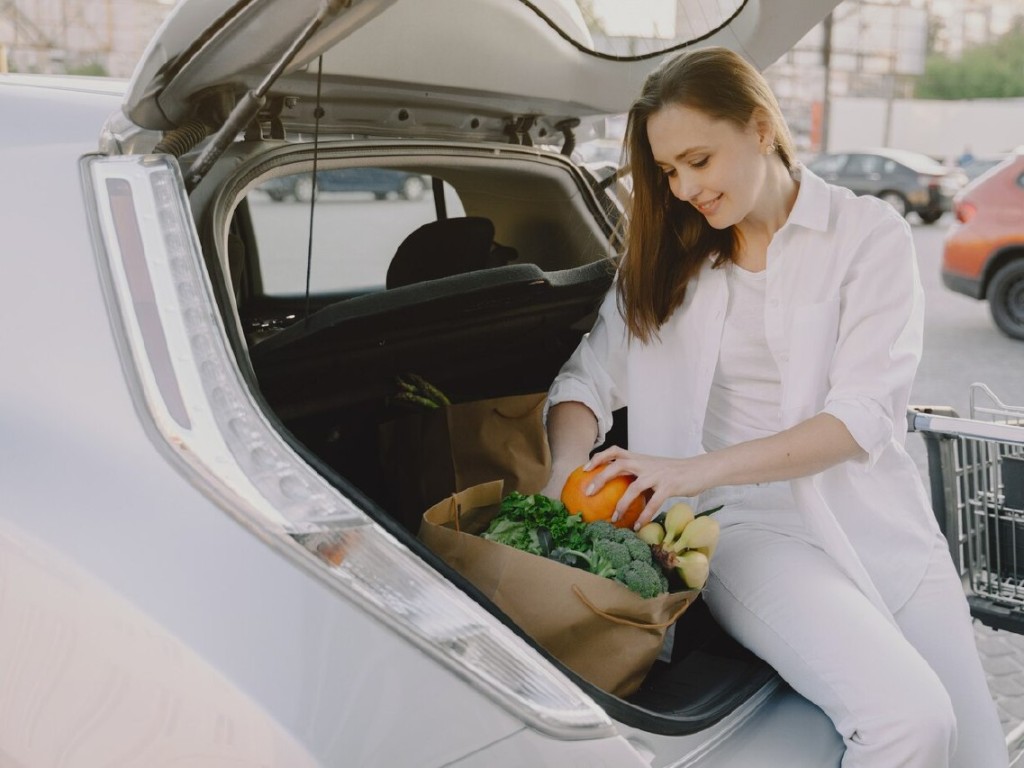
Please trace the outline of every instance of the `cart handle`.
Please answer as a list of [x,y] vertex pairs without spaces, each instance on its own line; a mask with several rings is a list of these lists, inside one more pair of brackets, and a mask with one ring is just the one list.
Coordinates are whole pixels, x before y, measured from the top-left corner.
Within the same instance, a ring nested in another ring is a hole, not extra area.
[[924,409],[928,411],[942,411],[942,413],[924,412],[911,407],[907,413],[909,431],[927,432],[955,437],[964,437],[972,439],[992,440],[1017,445],[1024,445],[1024,427],[1020,426],[988,422],[959,418],[955,416],[943,415],[947,412],[956,413],[950,409],[940,408]]

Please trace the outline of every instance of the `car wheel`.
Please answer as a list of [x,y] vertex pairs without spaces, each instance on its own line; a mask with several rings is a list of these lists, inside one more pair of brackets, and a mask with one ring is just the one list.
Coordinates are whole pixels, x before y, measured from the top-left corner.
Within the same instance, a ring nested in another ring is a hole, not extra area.
[[942,217],[942,212],[931,211],[927,212],[919,212],[919,217],[924,224],[932,224],[938,221]]
[[422,177],[413,175],[406,178],[402,185],[400,192],[403,199],[414,201],[421,199],[426,189],[426,185]]
[[1024,258],[1019,258],[1000,268],[990,282],[987,294],[990,310],[995,323],[1001,331],[1012,338],[1024,340]]
[[879,194],[880,199],[888,203],[896,210],[898,214],[905,217],[907,213],[908,208],[906,200],[900,193],[893,191],[886,191]]
[[314,184],[311,176],[302,176],[295,181],[293,193],[297,201],[302,202],[308,202],[314,198]]

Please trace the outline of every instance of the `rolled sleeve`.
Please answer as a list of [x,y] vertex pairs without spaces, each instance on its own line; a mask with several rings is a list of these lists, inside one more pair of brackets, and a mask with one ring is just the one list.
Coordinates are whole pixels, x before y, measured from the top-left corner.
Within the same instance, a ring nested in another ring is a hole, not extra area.
[[923,333],[923,291],[920,284],[912,238],[906,221],[886,209],[879,209],[878,223],[862,242],[841,289],[841,316],[838,341],[830,369],[830,385],[823,410],[842,421],[866,454],[865,462],[870,468],[893,440],[903,440],[905,435],[905,413],[920,357]]
[[834,400],[827,402],[822,412],[832,415],[843,423],[855,441],[865,452],[865,461],[870,468],[875,463],[892,437],[893,431],[893,421],[878,403],[866,398],[859,399]]
[[601,444],[612,425],[612,415],[605,410],[600,402],[594,395],[593,390],[580,380],[568,377],[556,379],[548,393],[548,397],[545,403],[543,417],[546,424],[548,412],[553,405],[563,402],[578,402],[584,405],[592,411],[596,417],[598,433],[595,445]]

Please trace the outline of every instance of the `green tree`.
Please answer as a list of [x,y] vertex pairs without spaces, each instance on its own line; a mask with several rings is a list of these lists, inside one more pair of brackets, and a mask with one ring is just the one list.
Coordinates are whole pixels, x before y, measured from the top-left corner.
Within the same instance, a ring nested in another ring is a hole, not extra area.
[[107,70],[101,63],[93,61],[75,66],[70,66],[66,68],[66,73],[70,75],[79,75],[104,77],[108,76]]
[[1024,18],[1018,18],[1010,31],[990,44],[976,46],[965,51],[960,59],[956,60],[944,56],[932,55],[927,59],[925,71],[915,86],[915,97],[923,99],[955,100],[977,98],[1001,98],[1024,97]]

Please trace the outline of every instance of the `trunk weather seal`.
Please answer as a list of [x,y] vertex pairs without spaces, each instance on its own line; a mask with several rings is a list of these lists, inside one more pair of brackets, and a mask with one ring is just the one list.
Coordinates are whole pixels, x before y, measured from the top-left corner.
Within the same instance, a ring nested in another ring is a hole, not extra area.
[[653,52],[639,55],[625,56],[604,53],[587,47],[573,38],[543,12],[530,0],[518,0],[524,5],[528,7],[542,19],[562,38],[582,53],[604,60],[629,62],[646,60],[661,57],[672,52],[682,50],[711,37],[730,25],[746,7],[750,0],[744,0],[734,12],[720,24],[702,35],[672,46]]

